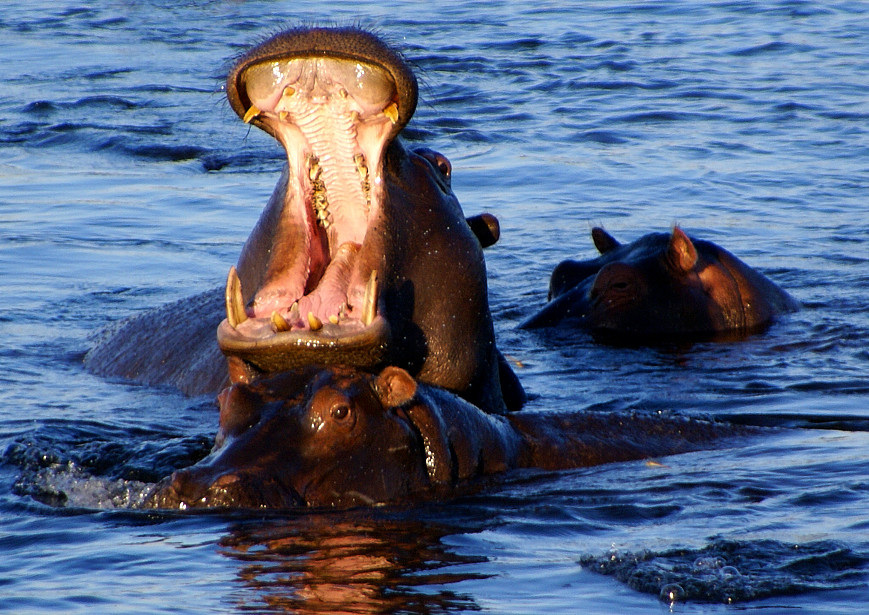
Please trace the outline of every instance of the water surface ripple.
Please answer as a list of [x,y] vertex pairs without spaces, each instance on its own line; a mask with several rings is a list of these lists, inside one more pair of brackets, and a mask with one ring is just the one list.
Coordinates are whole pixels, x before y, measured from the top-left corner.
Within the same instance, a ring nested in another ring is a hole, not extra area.
[[[792,613],[862,613],[869,598],[869,309],[869,8],[865,3],[794,0],[739,2],[376,2],[294,2],[57,2],[10,0],[0,8],[0,57],[7,68],[0,94],[0,333],[0,611],[19,613],[403,612],[579,613],[724,612]],[[80,363],[97,330],[141,310],[220,284],[272,190],[282,153],[268,137],[240,124],[225,102],[221,80],[232,57],[286,24],[323,22],[369,26],[404,51],[421,76],[421,103],[406,138],[444,152],[454,164],[453,186],[467,213],[491,211],[501,218],[502,241],[486,253],[497,336],[532,397],[530,410],[707,414],[774,427],[796,427],[726,449],[561,473],[519,472],[474,497],[426,506],[342,513],[183,515],[129,511],[147,484],[206,453],[218,421],[211,401],[92,377]],[[761,335],[740,342],[665,348],[609,348],[583,336],[518,330],[517,324],[545,300],[548,275],[555,262],[594,253],[588,230],[600,224],[624,241],[674,225],[724,246],[789,290],[805,307]]]

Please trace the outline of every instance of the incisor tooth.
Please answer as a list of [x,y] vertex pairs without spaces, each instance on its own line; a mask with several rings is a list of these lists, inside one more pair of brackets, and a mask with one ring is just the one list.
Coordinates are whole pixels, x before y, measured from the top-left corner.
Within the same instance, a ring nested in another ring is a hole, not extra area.
[[241,286],[241,282],[234,265],[229,271],[225,292],[225,299],[227,319],[230,325],[234,327],[246,321],[247,317],[244,305]]
[[310,311],[307,316],[309,326],[312,331],[316,331],[322,328],[323,324],[321,320]]
[[277,311],[273,311],[271,315],[271,322],[276,333],[278,333],[291,330],[291,326]]
[[336,325],[339,323],[339,319],[337,315],[330,315],[328,319],[331,324]]
[[377,296],[378,292],[377,277],[377,273],[375,269],[371,273],[368,281],[366,285],[363,302],[363,307],[361,320],[364,326],[370,325],[373,321],[377,312]]
[[243,118],[244,123],[248,123],[262,112],[254,105],[250,105],[252,106],[248,109]]
[[397,123],[399,114],[397,105],[395,102],[391,102],[385,109],[384,107],[383,113],[391,120],[393,124]]

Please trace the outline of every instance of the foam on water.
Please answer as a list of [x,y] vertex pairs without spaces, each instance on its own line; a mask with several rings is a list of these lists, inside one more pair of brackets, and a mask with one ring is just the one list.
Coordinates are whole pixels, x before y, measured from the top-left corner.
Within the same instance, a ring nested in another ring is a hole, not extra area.
[[93,476],[77,467],[72,461],[65,464],[53,464],[30,475],[23,475],[16,483],[15,490],[19,495],[31,497],[38,501],[51,505],[72,508],[95,509],[126,509],[140,506],[153,485],[132,480],[114,479]]

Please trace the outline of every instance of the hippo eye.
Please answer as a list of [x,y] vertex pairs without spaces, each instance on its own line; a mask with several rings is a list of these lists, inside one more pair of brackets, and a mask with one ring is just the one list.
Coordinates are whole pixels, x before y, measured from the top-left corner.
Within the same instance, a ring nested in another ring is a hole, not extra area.
[[337,404],[332,407],[330,413],[331,417],[337,421],[345,421],[350,415],[350,409],[348,405],[344,404]]
[[427,148],[420,148],[415,150],[417,154],[426,159],[434,168],[438,170],[448,187],[452,171],[452,167],[450,162],[444,155]]
[[436,157],[436,166],[441,173],[447,178],[451,178],[451,164],[447,158],[443,156],[438,154]]

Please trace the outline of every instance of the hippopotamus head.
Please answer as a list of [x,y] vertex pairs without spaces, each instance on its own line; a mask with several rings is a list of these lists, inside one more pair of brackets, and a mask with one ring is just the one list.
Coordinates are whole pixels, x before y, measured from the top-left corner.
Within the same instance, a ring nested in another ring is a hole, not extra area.
[[[487,299],[486,272],[481,247],[450,188],[451,165],[444,156],[428,149],[407,150],[398,137],[417,105],[417,81],[402,57],[372,34],[353,28],[298,28],[275,35],[239,58],[227,79],[227,97],[239,117],[271,134],[286,149],[287,165],[275,192],[226,280],[226,318],[218,328],[218,345],[229,359],[232,382],[248,382],[261,375],[312,364],[340,364],[375,370],[387,364],[402,366],[421,380],[455,391],[490,412],[505,409],[499,377],[512,374],[499,359]],[[519,406],[525,397],[517,383],[513,383],[508,405]]]
[[192,467],[175,473],[155,489],[146,505],[161,508],[216,507],[261,507],[328,506],[341,507],[407,500],[435,488],[440,474],[450,475],[447,445],[436,446],[442,435],[431,431],[440,424],[436,409],[416,403],[417,383],[402,368],[386,367],[378,376],[347,368],[307,368],[272,376],[251,384],[234,384],[219,395],[220,423],[212,455]]
[[797,308],[796,302],[772,282],[714,243],[690,239],[678,226],[670,233],[650,233],[629,244],[623,245],[601,228],[592,229],[592,239],[601,256],[587,261],[564,261],[555,268],[550,281],[549,302],[543,309],[523,322],[524,327],[531,328],[564,323],[575,325],[611,340],[624,341],[664,341],[680,336],[707,335],[728,332],[747,333],[766,327],[777,314]]

